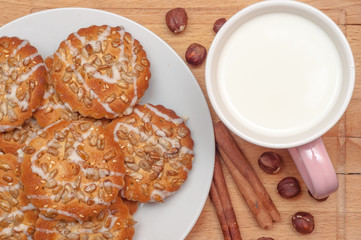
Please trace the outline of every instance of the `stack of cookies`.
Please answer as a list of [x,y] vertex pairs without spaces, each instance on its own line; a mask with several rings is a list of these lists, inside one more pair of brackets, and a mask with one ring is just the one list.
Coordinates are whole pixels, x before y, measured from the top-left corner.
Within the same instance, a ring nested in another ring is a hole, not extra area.
[[137,203],[160,202],[178,190],[187,177],[188,171],[192,168],[193,154],[193,143],[190,132],[185,123],[175,112],[160,105],[155,106],[150,103],[138,104],[150,84],[150,63],[141,44],[122,28],[103,25],[84,28],[75,33],[71,33],[59,46],[55,53],[44,60],[37,51],[28,41],[13,37],[0,37],[0,220],[0,239],[85,239],[132,239],[135,232],[134,227],[135,221],[132,216],[137,209]]

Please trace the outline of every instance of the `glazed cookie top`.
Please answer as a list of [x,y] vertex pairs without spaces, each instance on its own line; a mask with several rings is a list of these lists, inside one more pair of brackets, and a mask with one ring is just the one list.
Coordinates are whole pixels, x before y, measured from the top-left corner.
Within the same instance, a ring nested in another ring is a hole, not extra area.
[[103,209],[107,208],[110,204],[117,196],[119,190],[124,184],[123,177],[124,173],[123,156],[113,139],[106,135],[102,126],[96,126],[92,121],[80,121],[74,122],[60,121],[46,128],[38,133],[39,136],[31,141],[28,145],[23,148],[24,155],[22,165],[22,182],[25,182],[25,191],[33,204],[40,209],[42,215],[48,218],[84,221],[88,218],[97,214]]
[[139,100],[144,94],[149,84],[150,73],[149,68],[150,64],[143,49],[142,45],[121,27],[112,27],[104,25],[102,26],[91,26],[87,28],[80,29],[78,32],[70,34],[66,40],[62,42],[54,55],[54,59],[51,74],[56,90],[63,101],[69,104],[71,108],[85,116],[90,116],[96,118],[114,118],[118,116],[130,114]]
[[181,184],[186,180],[188,171],[192,168],[193,154],[193,141],[189,130],[182,119],[177,116],[175,112],[160,105],[156,106],[149,104],[137,105],[134,111],[131,115],[113,120],[106,128],[107,134],[112,134],[115,141],[119,143],[120,148],[123,149],[126,169],[125,186],[121,191],[121,196],[127,199],[141,202],[156,201],[160,202],[180,188]]
[[30,202],[25,195],[23,185],[20,179],[20,166],[15,156],[10,154],[3,155],[0,155],[0,228],[0,239],[20,239],[22,240],[31,239],[35,231],[35,223],[38,217],[38,211]]
[[91,240],[104,240],[108,239],[125,240],[131,240],[134,234],[134,226],[135,222],[132,218],[127,207],[118,196],[115,202],[111,204],[109,208],[100,211],[98,215],[93,217],[85,222],[68,222],[60,220],[46,220],[40,217],[36,224],[35,239],[58,240],[66,239],[69,240],[78,240],[82,239]]
[[5,132],[21,126],[24,122],[26,120],[32,116],[33,112],[39,105],[45,90],[47,74],[43,60],[35,47],[31,46],[29,42],[15,37],[0,37],[0,132]]
[[37,132],[42,129],[34,118],[29,118],[31,119],[26,120],[22,126],[21,127],[8,132],[2,133],[0,133],[0,149],[5,153],[10,153],[16,155],[17,155],[17,151],[22,148],[31,140],[37,136]]

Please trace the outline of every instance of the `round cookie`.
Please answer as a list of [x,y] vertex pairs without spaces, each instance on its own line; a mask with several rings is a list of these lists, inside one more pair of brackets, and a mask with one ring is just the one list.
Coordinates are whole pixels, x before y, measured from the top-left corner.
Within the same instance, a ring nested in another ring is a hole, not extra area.
[[117,197],[119,189],[123,187],[124,166],[123,155],[112,138],[106,135],[102,126],[96,126],[92,121],[79,121],[73,122],[63,121],[59,121],[40,132],[38,137],[34,139],[26,146],[22,149],[24,153],[23,157],[23,161],[21,165],[22,173],[21,179],[25,183],[25,192],[31,200],[32,204],[40,209],[42,215],[48,218],[61,219],[72,221],[84,221],[88,218],[97,214],[102,210],[108,207],[113,200]]
[[22,240],[31,239],[35,231],[35,223],[38,218],[38,211],[30,202],[25,195],[22,182],[20,180],[20,166],[15,156],[10,154],[3,155],[0,155],[0,228],[0,239],[18,239]]
[[118,196],[116,201],[110,205],[109,209],[104,209],[96,216],[85,222],[68,222],[60,220],[46,220],[40,217],[36,224],[36,231],[34,235],[35,239],[57,240],[65,239],[74,240],[86,239],[89,240],[106,240],[104,239],[128,240],[132,239],[134,232],[134,226],[135,222],[132,218],[127,207]]
[[181,118],[178,117],[175,112],[160,105],[154,106],[149,103],[144,105],[137,105],[131,115],[121,118],[114,119],[106,128],[107,133],[113,135],[115,141],[119,143],[120,148],[123,150],[126,169],[125,186],[120,193],[122,197],[130,200],[142,202],[154,201],[161,202],[167,197],[179,189],[182,183],[186,180],[188,171],[192,168],[193,154],[193,143],[190,132]]
[[16,155],[18,150],[23,148],[28,142],[37,136],[37,132],[42,129],[34,118],[29,118],[31,119],[26,120],[22,126],[20,127],[22,128],[15,129],[9,132],[1,133],[0,134],[0,149],[5,153],[10,153]]
[[[84,118],[77,112],[72,110],[69,104],[65,103],[60,99],[58,94],[55,91],[53,82],[50,73],[48,79],[48,84],[42,100],[40,105],[34,113],[34,117],[38,122],[41,127],[45,127],[59,120],[71,120],[75,121]],[[53,56],[50,56],[45,59],[46,68],[49,73],[53,63]]]
[[16,37],[0,37],[0,132],[6,132],[21,126],[24,122],[26,120],[30,118],[35,110],[39,105],[45,90],[47,74],[43,60],[36,48],[31,45],[28,41],[20,39]]
[[91,26],[87,28],[82,28],[78,32],[70,34],[66,40],[61,43],[58,49],[54,54],[53,65],[51,69],[51,76],[54,82],[55,90],[63,101],[69,104],[72,109],[85,116],[90,116],[98,119],[104,117],[110,119],[120,116],[130,114],[137,103],[144,94],[149,85],[150,72],[149,70],[150,64],[143,49],[142,45],[121,27],[112,27],[104,25],[102,26]]

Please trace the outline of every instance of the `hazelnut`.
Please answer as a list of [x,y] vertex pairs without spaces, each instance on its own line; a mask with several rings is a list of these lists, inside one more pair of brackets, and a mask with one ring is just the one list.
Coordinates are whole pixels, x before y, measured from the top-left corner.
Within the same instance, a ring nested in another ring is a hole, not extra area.
[[226,20],[225,18],[221,18],[217,20],[216,20],[213,27],[213,31],[216,33],[217,33],[226,21]]
[[314,228],[314,218],[310,213],[306,212],[298,212],[294,214],[292,218],[292,224],[296,231],[303,234],[309,234],[313,232]]
[[278,183],[277,188],[277,190],[281,197],[288,198],[292,198],[298,195],[300,191],[300,185],[298,180],[294,177],[286,177]]
[[273,238],[269,237],[261,237],[256,240],[275,240]]
[[260,157],[258,160],[258,164],[261,169],[265,172],[269,174],[273,174],[277,173],[280,169],[282,162],[282,161],[281,157],[277,154],[273,152],[264,152]]
[[328,196],[324,198],[319,199],[313,196],[309,190],[308,191],[309,195],[316,200],[320,202],[326,201],[327,200],[329,196]]
[[177,33],[181,32],[186,28],[188,19],[185,9],[181,8],[175,8],[167,12],[166,17],[166,23],[168,27],[173,33]]
[[207,51],[205,47],[197,43],[192,43],[187,49],[185,55],[186,61],[190,64],[194,66],[197,66],[203,63],[206,58],[207,54]]

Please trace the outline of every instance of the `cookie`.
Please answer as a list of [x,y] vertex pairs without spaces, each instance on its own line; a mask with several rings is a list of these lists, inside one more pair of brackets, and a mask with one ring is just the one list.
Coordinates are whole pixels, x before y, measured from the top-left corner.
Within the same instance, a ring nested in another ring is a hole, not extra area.
[[188,172],[192,167],[193,156],[193,142],[190,131],[185,124],[183,120],[177,116],[175,112],[160,105],[154,106],[150,104],[136,106],[133,113],[125,117],[114,119],[106,128],[107,133],[112,135],[123,151],[126,169],[125,182],[125,186],[120,192],[122,197],[130,200],[142,202],[154,201],[161,202],[180,188],[181,184],[186,180]]
[[31,119],[26,120],[22,126],[20,127],[22,128],[15,129],[11,131],[3,133],[0,133],[0,149],[5,153],[10,153],[16,155],[18,150],[23,148],[28,142],[37,136],[37,132],[42,129],[34,118],[29,118]]
[[110,119],[120,116],[130,114],[137,103],[144,94],[149,85],[150,72],[149,70],[150,64],[143,49],[142,45],[121,27],[112,27],[104,25],[102,26],[91,26],[87,28],[82,28],[78,32],[70,34],[66,40],[62,42],[54,55],[54,59],[50,74],[54,82],[55,89],[64,103],[68,103],[71,108],[76,111],[85,116],[90,116],[96,118],[106,118]]
[[129,240],[133,238],[134,232],[134,226],[135,222],[132,218],[126,205],[122,203],[121,199],[117,197],[116,201],[110,205],[109,209],[104,209],[96,216],[84,222],[68,222],[60,220],[47,220],[40,217],[36,224],[35,240],[58,240],[62,239],[73,240],[81,240],[85,239],[94,240],[104,240],[108,239],[125,240]]
[[123,155],[112,138],[106,135],[102,126],[96,126],[92,121],[79,121],[75,122],[59,121],[43,131],[26,146],[22,149],[24,153],[21,166],[22,170],[21,180],[25,183],[25,192],[31,200],[32,204],[40,209],[42,215],[48,218],[58,219],[62,219],[70,221],[84,221],[88,218],[97,214],[102,210],[108,207],[113,200],[117,197],[119,189],[123,188],[124,182],[123,178],[124,170]]
[[77,112],[73,110],[68,104],[63,102],[59,97],[54,88],[53,82],[49,72],[52,66],[53,62],[53,58],[54,57],[50,56],[45,59],[45,64],[49,74],[48,79],[48,84],[42,100],[40,105],[34,113],[34,117],[38,122],[41,127],[45,127],[59,120],[71,120],[76,121],[84,118]]
[[22,240],[31,239],[35,231],[35,223],[38,218],[38,211],[30,202],[25,195],[23,185],[20,179],[20,166],[15,156],[10,154],[3,155],[0,155],[0,228],[0,239],[18,239]]
[[0,37],[0,132],[6,132],[19,127],[24,123],[24,121],[30,118],[35,110],[39,105],[45,90],[47,75],[44,62],[42,58],[35,47],[32,46],[28,41],[20,39],[16,37]]

